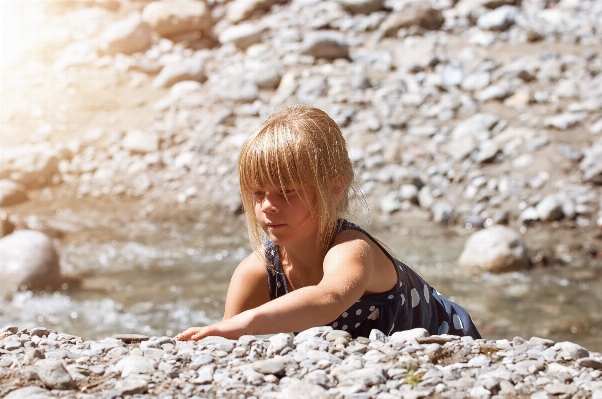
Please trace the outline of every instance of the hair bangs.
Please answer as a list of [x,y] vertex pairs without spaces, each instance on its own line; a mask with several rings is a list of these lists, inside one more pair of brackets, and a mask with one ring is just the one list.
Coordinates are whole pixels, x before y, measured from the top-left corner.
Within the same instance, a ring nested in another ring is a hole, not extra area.
[[300,144],[294,135],[288,132],[279,130],[275,132],[260,132],[248,140],[241,152],[239,172],[241,191],[251,193],[267,184],[274,187],[287,188],[294,185],[306,183],[310,180],[308,174],[304,170],[299,149]]

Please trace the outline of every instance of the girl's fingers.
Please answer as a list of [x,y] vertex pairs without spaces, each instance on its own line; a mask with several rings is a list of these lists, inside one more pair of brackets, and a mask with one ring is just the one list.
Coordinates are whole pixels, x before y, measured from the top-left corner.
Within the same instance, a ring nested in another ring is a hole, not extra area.
[[186,330],[180,333],[174,337],[176,340],[183,341],[189,340],[203,328],[195,327],[194,327]]

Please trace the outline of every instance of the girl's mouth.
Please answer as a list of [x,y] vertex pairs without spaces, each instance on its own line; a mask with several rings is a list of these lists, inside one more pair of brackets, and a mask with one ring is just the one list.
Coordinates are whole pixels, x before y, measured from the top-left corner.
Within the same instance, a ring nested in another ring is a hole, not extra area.
[[268,223],[267,226],[267,227],[271,229],[275,229],[280,228],[285,226],[285,224]]

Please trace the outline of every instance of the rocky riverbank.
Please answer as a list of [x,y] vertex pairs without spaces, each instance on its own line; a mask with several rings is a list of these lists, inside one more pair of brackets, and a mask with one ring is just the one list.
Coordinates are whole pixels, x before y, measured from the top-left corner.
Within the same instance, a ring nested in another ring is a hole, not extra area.
[[602,355],[570,342],[558,342],[536,337],[526,340],[516,336],[513,340],[477,340],[446,335],[430,336],[422,329],[399,332],[389,337],[374,329],[369,338],[350,339],[348,333],[324,327],[313,328],[296,335],[280,334],[265,338],[244,335],[238,340],[210,337],[197,342],[178,342],[169,337],[147,337],[139,335],[118,335],[98,341],[84,341],[79,337],[38,328],[20,331],[15,327],[5,327],[0,334],[0,395],[9,399],[32,398],[113,398],[126,396],[172,398],[261,398],[265,399],[326,398],[382,399],[405,398],[587,398],[602,399]]
[[32,190],[55,185],[73,187],[77,197],[144,198],[147,202],[201,207],[216,204],[233,213],[240,207],[234,164],[242,141],[266,114],[281,103],[300,100],[324,108],[343,128],[365,193],[375,214],[400,223],[408,213],[442,224],[480,228],[495,224],[563,226],[584,232],[601,226],[602,134],[602,59],[600,53],[602,7],[600,1],[488,0],[385,1],[381,0],[280,1],[272,0],[180,0],[176,1],[87,1],[83,7],[67,2],[49,2],[39,27],[47,31],[21,67],[9,71],[11,78],[2,81],[2,160],[0,170],[0,206],[10,206],[26,200]]

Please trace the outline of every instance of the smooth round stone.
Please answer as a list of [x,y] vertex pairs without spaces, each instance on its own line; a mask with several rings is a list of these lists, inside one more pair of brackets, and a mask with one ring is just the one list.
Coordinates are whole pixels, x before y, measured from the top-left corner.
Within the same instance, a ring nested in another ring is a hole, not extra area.
[[582,367],[591,368],[599,370],[602,370],[602,361],[596,360],[592,358],[586,357],[579,359],[577,362],[578,365]]
[[334,331],[330,331],[326,334],[325,339],[330,342],[336,341],[338,338],[342,338],[348,340],[352,338],[351,334],[349,332],[341,330],[332,330]]
[[127,344],[134,343],[143,342],[141,341],[146,341],[150,338],[148,336],[137,334],[116,334],[111,337],[122,341]]
[[265,360],[259,360],[252,363],[252,369],[262,374],[283,375],[285,370],[285,364],[280,361],[272,359],[267,359]]

